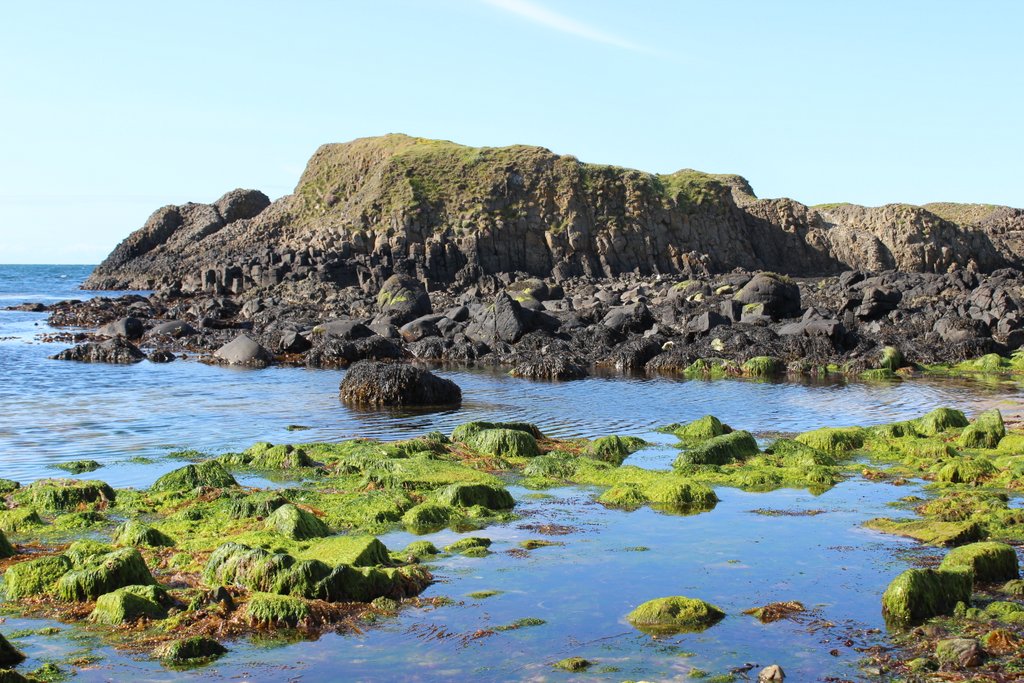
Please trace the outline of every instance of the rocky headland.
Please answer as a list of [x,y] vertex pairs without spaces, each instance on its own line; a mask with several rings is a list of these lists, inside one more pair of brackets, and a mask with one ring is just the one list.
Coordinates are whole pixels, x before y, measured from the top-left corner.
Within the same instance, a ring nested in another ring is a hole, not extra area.
[[95,344],[61,353],[65,358],[130,362],[144,357],[111,337],[142,346],[152,360],[173,360],[175,353],[192,352],[217,361],[261,366],[275,362],[332,367],[363,360],[407,359],[501,365],[530,378],[571,379],[604,367],[620,371],[752,374],[894,371],[910,366],[957,362],[995,353],[1006,357],[1024,343],[1024,211],[1008,207],[954,204],[863,206],[838,204],[810,207],[789,199],[758,199],[744,178],[685,170],[666,175],[585,163],[538,147],[473,148],[442,141],[391,135],[322,146],[311,159],[294,192],[274,202],[256,190],[233,190],[214,203],[162,207],[112,252],[84,284],[87,288],[153,290],[153,294],[60,303],[50,308],[51,324],[95,329],[69,338]]

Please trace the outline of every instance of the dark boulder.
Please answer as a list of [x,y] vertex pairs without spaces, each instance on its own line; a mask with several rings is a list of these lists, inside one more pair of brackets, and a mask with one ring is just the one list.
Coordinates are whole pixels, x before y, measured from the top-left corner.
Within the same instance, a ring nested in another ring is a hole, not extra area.
[[328,336],[317,336],[314,340],[312,349],[305,355],[306,365],[310,367],[343,367],[355,362],[368,359],[381,360],[401,359],[404,355],[402,349],[391,340],[378,335],[351,341]]
[[392,324],[402,325],[424,315],[430,314],[432,310],[431,302],[422,283],[415,279],[404,275],[396,274],[386,280],[378,293],[377,302],[382,314],[389,319]]
[[438,327],[438,322],[444,318],[440,315],[427,315],[418,318],[405,324],[399,329],[399,333],[406,342],[413,342],[418,341],[427,337],[440,336],[441,333]]
[[344,402],[359,405],[382,406],[411,406],[456,405],[461,403],[461,389],[453,382],[411,365],[370,361],[361,361],[350,366],[340,386],[340,396]]
[[187,322],[176,320],[171,320],[159,324],[150,329],[148,336],[152,337],[157,336],[165,336],[177,339],[189,336],[196,334],[196,330]]
[[733,299],[745,305],[758,304],[763,304],[763,315],[776,319],[796,317],[801,314],[801,300],[799,286],[788,278],[769,273],[758,273],[738,291]]
[[253,218],[259,214],[271,203],[267,195],[257,190],[245,189],[235,189],[227,193],[215,202],[214,206],[227,225],[237,220]]
[[529,329],[527,322],[529,314],[514,300],[506,292],[498,292],[491,306],[481,310],[471,321],[466,329],[466,335],[472,339],[486,343],[503,342],[510,344],[517,342]]
[[653,315],[643,302],[617,307],[610,310],[600,323],[604,326],[621,333],[640,333],[650,328],[655,322]]
[[133,317],[126,317],[107,324],[99,328],[98,333],[110,337],[123,337],[129,339],[137,339],[141,338],[144,332],[144,327],[142,321]]
[[119,364],[132,364],[145,359],[145,355],[134,345],[122,337],[116,337],[102,342],[91,342],[83,344],[65,350],[50,358],[58,360],[71,360],[85,362],[97,362]]
[[265,367],[274,361],[272,354],[259,344],[246,335],[242,334],[220,348],[214,353],[214,357],[217,361],[227,364],[254,367]]

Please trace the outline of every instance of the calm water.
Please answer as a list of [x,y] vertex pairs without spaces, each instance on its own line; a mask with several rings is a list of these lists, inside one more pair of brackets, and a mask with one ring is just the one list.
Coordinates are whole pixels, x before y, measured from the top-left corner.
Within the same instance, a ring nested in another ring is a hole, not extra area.
[[[165,680],[218,678],[256,680],[445,680],[450,678],[560,680],[572,676],[551,669],[551,661],[580,655],[616,671],[592,669],[586,676],[606,680],[686,678],[692,667],[720,674],[746,663],[781,663],[792,680],[815,680],[828,676],[858,678],[858,652],[838,644],[848,633],[882,626],[878,600],[888,581],[906,566],[909,543],[860,529],[863,519],[893,513],[886,504],[914,490],[851,480],[820,496],[785,490],[762,495],[721,488],[721,503],[710,513],[687,517],[608,510],[593,502],[595,491],[566,487],[541,500],[513,487],[522,520],[481,532],[495,541],[489,558],[445,558],[434,567],[438,581],[425,595],[452,597],[458,604],[433,610],[411,610],[360,635],[327,635],[316,641],[273,647],[269,644],[234,643],[228,656],[199,672],[168,672],[152,661],[123,656],[96,642],[54,636],[20,640],[35,665],[87,646],[105,656],[95,669],[80,671],[77,680]],[[145,486],[181,462],[131,463],[135,456],[161,457],[176,449],[193,448],[213,453],[244,448],[256,441],[337,440],[358,436],[401,438],[475,419],[530,420],[552,435],[566,437],[632,433],[666,444],[651,428],[712,413],[735,426],[758,432],[788,432],[829,425],[871,424],[913,417],[943,404],[970,408],[979,401],[1016,401],[1014,385],[983,388],[944,383],[798,385],[731,381],[704,382],[666,379],[594,378],[562,384],[532,383],[491,372],[441,371],[462,387],[466,403],[458,410],[420,414],[352,411],[337,400],[341,372],[285,368],[250,371],[212,367],[189,361],[121,367],[51,361],[46,358],[64,346],[39,343],[34,336],[45,330],[45,314],[0,311],[0,476],[23,481],[61,474],[50,465],[69,459],[93,458],[106,466],[91,475],[117,486]],[[629,628],[622,617],[640,601],[674,593],[709,599],[730,615],[706,633],[654,640]],[[75,289],[90,268],[81,266],[0,266],[0,305],[89,296]],[[772,600],[801,600],[837,627],[820,633],[790,621],[763,626],[740,611]],[[538,533],[524,527],[548,521],[572,526],[571,534],[550,538],[566,545],[537,549],[525,556],[505,552]],[[547,624],[472,640],[459,637],[525,617],[541,617]],[[663,445],[635,454],[631,460],[648,467],[668,467],[676,452]],[[754,508],[826,509],[816,517],[765,517],[749,513]],[[396,531],[381,538],[391,548],[403,547],[412,537]],[[487,588],[503,594],[475,602],[465,594]],[[447,531],[425,537],[442,546],[459,536]],[[26,620],[10,619],[4,632],[23,627]],[[302,433],[285,430],[293,423],[310,427]],[[436,638],[437,628],[454,636]]]

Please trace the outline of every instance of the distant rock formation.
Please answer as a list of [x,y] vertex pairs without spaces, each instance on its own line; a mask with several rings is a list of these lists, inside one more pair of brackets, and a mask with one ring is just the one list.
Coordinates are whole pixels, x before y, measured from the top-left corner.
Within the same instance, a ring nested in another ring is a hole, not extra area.
[[983,272],[1024,265],[1024,210],[986,205],[934,204],[923,206],[896,204],[873,208],[844,204],[809,207],[789,199],[757,199],[744,178],[685,170],[667,175],[586,163],[536,147],[475,148],[400,134],[322,146],[312,157],[294,193],[273,202],[256,190],[234,190],[211,205],[195,204],[161,207],[142,228],[125,239],[84,283],[88,289],[169,289],[187,292],[235,293],[292,282],[322,283],[334,287],[356,286],[373,293],[393,274],[414,277],[430,289],[469,286],[488,274],[519,273],[560,281],[573,276],[609,277],[625,273],[699,275],[734,269],[767,270],[798,276],[831,275],[850,270],[944,273],[959,268]]

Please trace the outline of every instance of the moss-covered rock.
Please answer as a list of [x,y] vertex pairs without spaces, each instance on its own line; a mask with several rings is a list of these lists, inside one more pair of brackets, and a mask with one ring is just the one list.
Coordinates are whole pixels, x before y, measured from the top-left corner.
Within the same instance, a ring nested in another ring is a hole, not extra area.
[[[91,622],[109,625],[118,625],[143,618],[156,620],[166,618],[168,612],[159,604],[136,592],[123,588],[102,595],[97,599],[95,608],[88,618]],[[151,585],[145,588],[156,588]]]
[[14,667],[25,659],[25,655],[16,648],[0,633],[0,667]]
[[115,548],[111,545],[91,539],[81,539],[71,544],[64,552],[64,556],[71,561],[75,568],[80,568],[86,565],[91,558],[113,552]]
[[222,645],[211,638],[203,636],[195,636],[171,642],[159,650],[159,657],[166,663],[177,665],[190,665],[210,661],[225,654],[229,651]]
[[16,555],[16,551],[2,530],[0,530],[0,558],[7,558]]
[[626,618],[633,626],[648,633],[665,634],[703,631],[720,621],[726,615],[719,608],[702,600],[678,596],[672,596],[647,601],[628,614]]
[[969,603],[973,586],[973,575],[970,571],[954,570],[909,569],[897,576],[889,585],[883,595],[882,602],[882,610],[888,624],[900,628],[914,625],[936,616],[952,614],[958,602]]
[[286,504],[276,509],[267,519],[265,523],[266,528],[294,540],[304,540],[329,536],[331,531],[324,522],[311,513],[292,504]]
[[104,465],[94,460],[76,460],[56,464],[52,467],[59,469],[75,474],[80,474],[94,471],[101,468]]
[[95,600],[100,596],[126,586],[155,584],[154,580],[140,553],[134,548],[123,548],[106,554],[92,557],[87,560],[84,567],[67,573],[58,580],[55,591],[58,598],[67,601],[84,601]]
[[933,436],[954,429],[962,429],[970,423],[962,411],[943,407],[936,409],[917,419],[912,421],[915,430],[922,436]]
[[454,520],[458,520],[461,516],[452,506],[428,502],[416,506],[406,511],[402,517],[403,525],[416,533],[425,533],[438,530],[447,526]]
[[221,456],[218,460],[227,467],[241,467],[256,470],[286,470],[312,467],[316,464],[309,456],[305,449],[288,444],[273,445],[267,442],[261,442],[254,445],[242,453],[232,453]]
[[772,462],[782,467],[805,468],[820,466],[836,466],[836,461],[834,457],[822,451],[792,439],[780,438],[771,443],[764,451],[766,455],[773,456],[772,458],[766,458],[766,462]]
[[1024,580],[1019,579],[1015,579],[1006,582],[1000,590],[1004,593],[1019,597],[1024,597]]
[[570,672],[580,672],[586,670],[593,665],[591,662],[581,657],[570,657],[555,662],[552,666],[555,668]]
[[984,538],[985,532],[979,523],[975,521],[949,522],[917,519],[911,520],[895,520],[884,518],[875,518],[864,523],[865,527],[875,530],[911,538],[930,545],[948,547],[957,546],[978,541]]
[[409,558],[413,558],[418,561],[430,558],[439,554],[439,550],[431,541],[415,541],[406,546],[402,551],[399,551],[394,554],[404,560],[408,560]]
[[968,668],[975,667],[981,664],[985,655],[976,639],[970,638],[951,638],[938,641],[935,648],[935,658],[939,664],[961,668]]
[[687,423],[675,423],[658,429],[658,431],[670,433],[675,435],[684,441],[701,441],[732,432],[731,428],[724,424],[716,417],[712,415],[707,415]]
[[296,558],[281,553],[273,554],[261,548],[255,548],[233,542],[228,542],[221,545],[211,553],[203,573],[204,581],[209,585],[240,585],[252,590],[268,592],[273,590],[278,573],[293,566]]
[[952,483],[979,484],[995,476],[999,472],[991,461],[983,457],[959,457],[946,462],[938,471],[935,477],[937,481]]
[[374,536],[363,535],[353,536],[333,536],[314,543],[299,555],[297,559],[317,559],[330,565],[347,564],[355,566],[368,566],[387,565],[391,563],[390,554],[385,545]]
[[1006,434],[1005,428],[1002,416],[998,409],[992,409],[979,414],[974,421],[964,428],[959,439],[958,443],[961,448],[972,448],[993,449],[997,447],[1000,441]]
[[52,593],[59,579],[72,569],[72,563],[67,557],[60,555],[40,558],[19,563],[8,568],[4,574],[4,591],[7,599],[12,600]]
[[540,429],[531,423],[517,422],[499,422],[495,423],[478,421],[461,424],[454,429],[451,435],[451,441],[462,442],[468,444],[475,435],[482,431],[490,429],[507,429],[525,432],[537,439],[541,439],[545,438]]
[[171,547],[175,545],[174,540],[164,533],[137,520],[129,520],[118,527],[115,531],[113,537],[114,543],[121,546]]
[[166,474],[157,479],[151,487],[152,491],[186,491],[201,487],[214,488],[221,488],[237,486],[237,482],[231,474],[225,470],[222,464],[215,460],[209,460],[200,463],[190,464]]
[[540,455],[540,450],[533,435],[528,432],[515,429],[503,428],[495,428],[478,431],[464,443],[479,452],[484,454],[505,457],[535,457]]
[[34,506],[38,509],[53,512],[73,510],[92,505],[104,507],[114,502],[116,497],[115,491],[105,482],[68,479],[43,479],[35,482],[14,494],[15,499],[20,503]]
[[278,493],[273,491],[263,491],[255,493],[246,492],[241,495],[231,497],[227,505],[227,515],[233,519],[267,518],[278,508],[289,502]]
[[106,523],[107,517],[103,513],[93,510],[82,510],[59,515],[53,519],[53,528],[65,530],[85,530]]
[[13,492],[21,487],[20,483],[14,480],[9,479],[5,478],[0,478],[0,494],[5,494]]
[[457,483],[446,486],[436,493],[436,500],[441,504],[454,507],[472,507],[478,505],[493,510],[505,510],[513,508],[515,503],[510,493],[505,488],[483,484],[467,484]]
[[465,537],[454,542],[444,548],[445,552],[471,555],[480,555],[490,547],[492,543],[491,539],[480,537]]
[[619,465],[632,453],[642,448],[647,444],[644,440],[636,437],[611,435],[594,439],[583,451],[583,455],[590,458]]
[[837,456],[863,447],[867,431],[858,427],[848,427],[846,428],[824,428],[802,433],[794,437],[797,441],[833,456]]
[[723,465],[744,460],[760,452],[752,435],[748,432],[740,430],[712,438],[688,449],[680,454],[674,462],[674,467],[681,467],[689,465]]
[[1003,582],[1020,578],[1018,558],[1013,547],[1004,543],[990,541],[970,544],[951,550],[942,561],[940,569],[955,569],[968,570],[973,573],[975,581],[983,583]]
[[45,523],[34,508],[28,507],[20,507],[12,510],[0,510],[0,530],[9,533],[17,533],[26,531],[39,526],[43,526]]
[[786,367],[782,361],[776,358],[768,356],[759,356],[748,359],[741,366],[741,370],[744,376],[764,378],[775,376],[784,372]]
[[296,627],[310,618],[311,613],[308,603],[302,598],[264,593],[254,593],[246,607],[247,614],[250,620],[258,625]]

